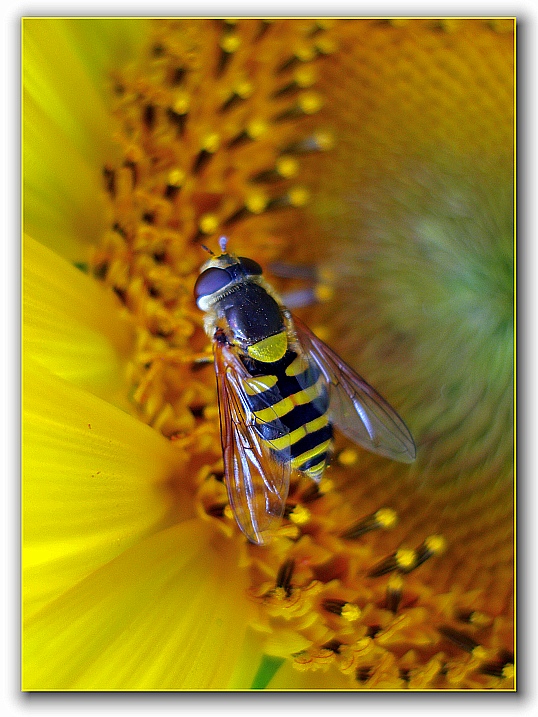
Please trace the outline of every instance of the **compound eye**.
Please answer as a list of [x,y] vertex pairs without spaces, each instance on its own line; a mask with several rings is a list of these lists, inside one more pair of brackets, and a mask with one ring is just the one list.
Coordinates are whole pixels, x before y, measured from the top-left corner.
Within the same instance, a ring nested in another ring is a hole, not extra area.
[[198,278],[195,284],[194,291],[194,295],[197,300],[209,296],[222,289],[230,283],[231,279],[230,275],[226,270],[214,267],[212,267],[205,270]]
[[243,257],[239,257],[239,261],[241,265],[247,274],[248,275],[262,275],[262,269],[260,265],[255,261],[249,258]]

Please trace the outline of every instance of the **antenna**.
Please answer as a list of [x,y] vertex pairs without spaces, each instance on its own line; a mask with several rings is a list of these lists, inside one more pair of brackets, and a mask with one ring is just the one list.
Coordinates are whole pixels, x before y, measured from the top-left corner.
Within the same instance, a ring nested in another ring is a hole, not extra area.
[[201,243],[201,247],[212,256],[215,256],[212,250],[210,249],[206,246],[202,244]]
[[226,236],[221,236],[219,239],[219,245],[223,254],[226,254],[226,250],[228,239]]

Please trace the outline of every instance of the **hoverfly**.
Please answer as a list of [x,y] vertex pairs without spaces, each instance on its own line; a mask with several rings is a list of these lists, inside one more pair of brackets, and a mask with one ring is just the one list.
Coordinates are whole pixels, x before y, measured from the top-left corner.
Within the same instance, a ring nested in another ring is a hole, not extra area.
[[403,462],[413,462],[416,452],[414,441],[407,427],[390,405],[334,352],[286,309],[281,299],[263,277],[260,265],[251,259],[226,253],[226,237],[220,239],[221,255],[213,255],[202,267],[194,289],[197,306],[205,312],[205,330],[213,342],[226,485],[231,509],[240,528],[251,542],[262,545],[283,514],[292,470],[305,474],[316,482],[320,480],[330,459],[334,425],[348,438],[375,453]]

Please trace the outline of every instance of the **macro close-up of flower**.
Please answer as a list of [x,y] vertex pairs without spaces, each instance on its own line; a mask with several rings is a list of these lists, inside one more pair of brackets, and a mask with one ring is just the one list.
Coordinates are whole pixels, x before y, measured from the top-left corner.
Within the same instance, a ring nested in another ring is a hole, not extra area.
[[[514,18],[213,19],[37,18],[22,19],[23,276],[22,294],[22,689],[26,691],[451,690],[514,691]],[[203,264],[222,250],[224,236],[230,253],[253,260],[290,310],[382,394],[407,424],[416,445],[416,460],[405,463],[366,451],[336,429],[331,461],[318,483],[293,469],[281,520],[272,522],[268,541],[250,542],[237,524],[238,511],[227,494],[212,340],[193,294]]]

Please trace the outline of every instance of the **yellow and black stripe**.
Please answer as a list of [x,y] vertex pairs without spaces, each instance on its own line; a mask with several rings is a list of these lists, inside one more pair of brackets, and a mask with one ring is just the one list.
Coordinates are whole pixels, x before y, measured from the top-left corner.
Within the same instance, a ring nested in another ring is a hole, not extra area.
[[329,397],[325,381],[318,367],[303,356],[288,351],[282,360],[272,366],[274,373],[267,375],[256,375],[244,381],[245,396],[256,421],[256,429],[280,460],[290,460],[292,468],[305,473],[314,480],[320,480],[328,461],[333,439],[333,429],[327,414]]

